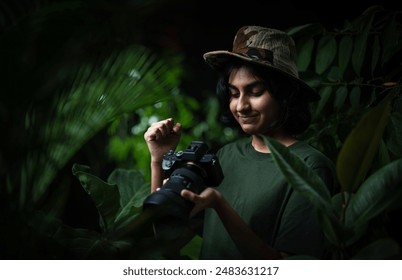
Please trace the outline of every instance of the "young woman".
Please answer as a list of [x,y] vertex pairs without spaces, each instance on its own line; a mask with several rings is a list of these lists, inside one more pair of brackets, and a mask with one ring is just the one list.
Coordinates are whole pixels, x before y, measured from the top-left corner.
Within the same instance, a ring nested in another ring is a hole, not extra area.
[[[224,175],[222,183],[216,188],[207,187],[202,193],[197,194],[185,189],[181,193],[182,197],[195,203],[192,215],[205,210],[203,229],[203,242],[200,259],[278,259],[290,255],[310,255],[320,258],[324,257],[325,249],[325,241],[312,204],[290,186],[273,162],[269,149],[265,144],[261,135],[269,136],[283,145],[306,162],[322,179],[331,191],[334,187],[333,166],[332,162],[320,152],[296,137],[310,125],[309,103],[320,98],[309,86],[299,79],[295,61],[295,48],[293,40],[283,31],[257,26],[246,26],[239,29],[234,40],[232,51],[215,51],[204,54],[205,61],[220,74],[217,86],[217,94],[222,106],[223,120],[237,124],[246,135],[242,138],[223,146],[217,153]],[[151,185],[152,191],[156,191],[163,183],[161,164],[163,155],[170,150],[174,150],[179,142],[182,128],[170,118],[152,124],[144,135],[150,151],[152,172]]]

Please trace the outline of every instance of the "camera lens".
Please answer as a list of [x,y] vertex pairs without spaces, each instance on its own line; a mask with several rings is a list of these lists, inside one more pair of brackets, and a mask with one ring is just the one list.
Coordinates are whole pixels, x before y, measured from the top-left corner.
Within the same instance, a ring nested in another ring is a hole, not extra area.
[[190,212],[193,206],[193,203],[181,197],[181,190],[186,189],[198,194],[202,192],[206,185],[211,186],[217,186],[223,178],[222,171],[218,160],[215,155],[205,153],[208,151],[206,144],[200,141],[193,141],[184,152],[180,151],[176,152],[170,151],[165,155],[162,164],[162,169],[165,173],[165,176],[169,178],[167,182],[157,191],[150,194],[143,202],[143,211],[152,210],[156,218],[154,224],[154,228],[163,229],[165,230],[174,227],[187,224],[189,221]]
[[153,193],[144,200],[143,207],[144,209],[153,206],[164,206],[158,212],[158,217],[164,217],[169,216],[183,221],[187,220],[193,204],[190,202],[182,198],[180,194],[183,189],[188,189],[198,194],[202,190],[204,182],[201,176],[196,172],[199,168],[192,165],[186,165],[186,166],[175,170],[164,185],[157,191]]

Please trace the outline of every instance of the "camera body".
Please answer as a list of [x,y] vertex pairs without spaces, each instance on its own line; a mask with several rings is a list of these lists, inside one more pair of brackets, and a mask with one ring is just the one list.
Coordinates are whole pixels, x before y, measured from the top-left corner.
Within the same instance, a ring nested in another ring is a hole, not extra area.
[[[175,152],[172,150],[165,154],[163,159],[162,166],[166,179],[174,174],[179,174],[179,172],[174,172],[175,170],[183,168],[185,169],[194,170],[203,180],[206,186],[215,186],[219,185],[223,178],[222,170],[221,169],[218,158],[213,154],[208,154],[208,147],[203,141],[192,141],[185,151],[179,151]],[[187,188],[195,192],[200,193],[196,189],[192,189],[190,184]],[[199,172],[196,172],[197,168]]]
[[155,208],[159,209],[158,217],[165,223],[171,223],[187,221],[193,205],[194,204],[181,197],[180,193],[184,188],[198,194],[204,190],[205,186],[218,186],[223,179],[223,173],[218,159],[216,155],[208,153],[208,147],[203,141],[192,141],[184,151],[170,151],[163,156],[162,168],[165,178],[168,178],[167,182],[157,191],[150,194],[143,202],[143,210]]

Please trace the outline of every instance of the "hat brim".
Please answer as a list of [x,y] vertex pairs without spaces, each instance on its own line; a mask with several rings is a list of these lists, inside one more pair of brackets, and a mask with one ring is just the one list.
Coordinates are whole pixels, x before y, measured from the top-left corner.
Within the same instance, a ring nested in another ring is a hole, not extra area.
[[238,59],[266,67],[291,79],[297,82],[300,86],[300,93],[304,95],[307,100],[312,101],[317,101],[321,98],[317,92],[301,79],[294,76],[271,65],[264,63],[259,60],[240,54],[231,52],[229,51],[221,50],[217,51],[208,52],[203,55],[204,59],[211,68],[218,72],[222,72],[227,64],[234,59]]

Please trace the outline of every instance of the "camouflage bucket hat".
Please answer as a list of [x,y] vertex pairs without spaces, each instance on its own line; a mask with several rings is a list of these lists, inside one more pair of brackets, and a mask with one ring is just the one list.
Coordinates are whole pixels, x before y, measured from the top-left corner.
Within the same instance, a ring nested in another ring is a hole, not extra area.
[[206,62],[216,71],[221,72],[226,64],[233,59],[239,59],[265,66],[286,76],[296,81],[300,84],[300,91],[309,101],[315,101],[320,99],[319,95],[299,77],[295,61],[296,53],[296,48],[293,39],[286,33],[282,31],[258,26],[245,26],[239,29],[234,39],[232,51],[220,50],[205,53],[203,56]]

